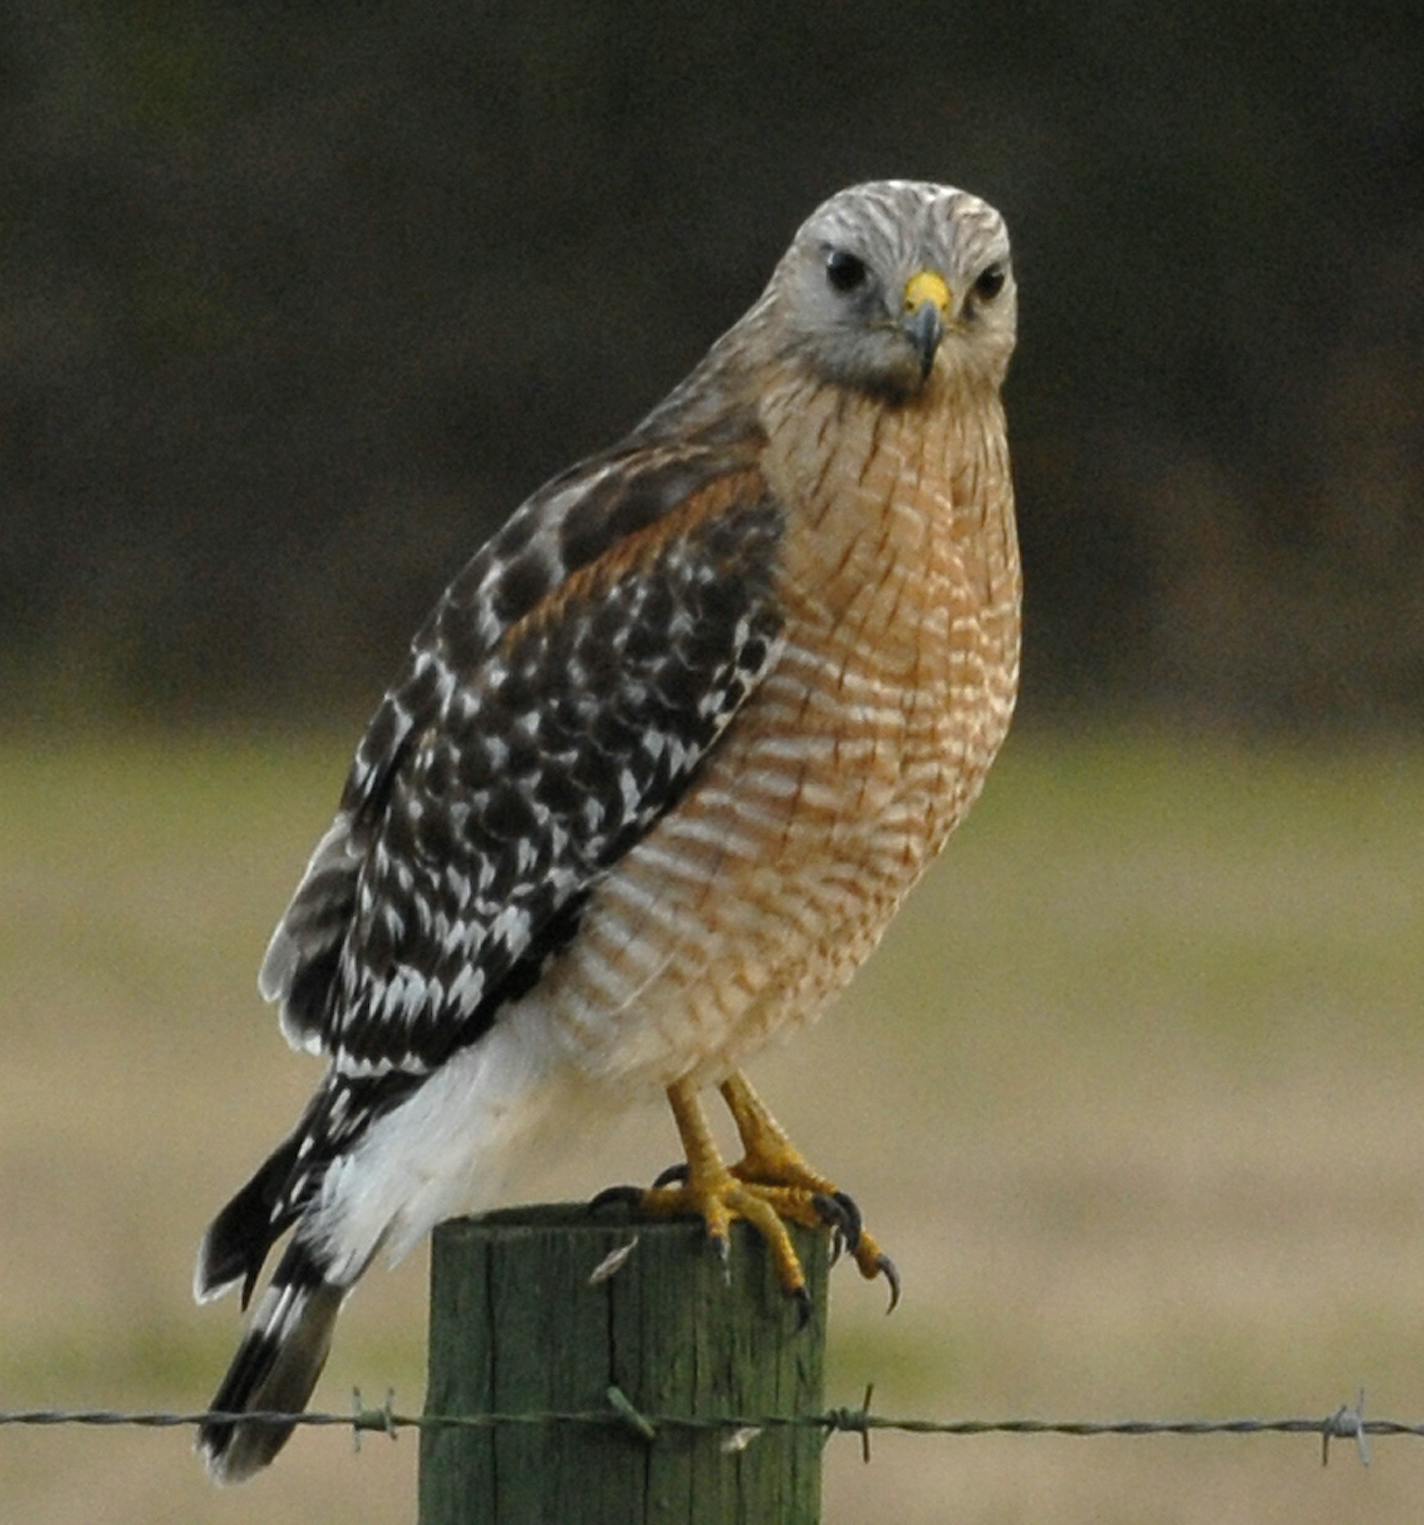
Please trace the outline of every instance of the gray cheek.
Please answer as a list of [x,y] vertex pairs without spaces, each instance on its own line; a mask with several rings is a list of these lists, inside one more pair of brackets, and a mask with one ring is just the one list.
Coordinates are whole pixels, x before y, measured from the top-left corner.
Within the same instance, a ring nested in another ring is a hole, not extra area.
[[821,342],[805,356],[818,379],[891,402],[902,401],[916,391],[920,385],[919,364],[910,345],[889,327],[881,330],[838,335],[833,342]]

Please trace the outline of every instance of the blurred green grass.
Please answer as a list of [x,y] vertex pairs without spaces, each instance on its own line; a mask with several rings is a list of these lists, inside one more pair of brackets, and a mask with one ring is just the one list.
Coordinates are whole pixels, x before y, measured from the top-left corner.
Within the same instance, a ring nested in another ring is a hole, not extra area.
[[[1424,1246],[1418,1175],[1424,1137],[1424,1038],[1421,1034],[1424,749],[1363,742],[1310,749],[1119,729],[1015,735],[978,808],[841,1006],[813,1033],[755,1066],[758,1080],[807,1154],[855,1193],[906,1275],[906,1305],[887,1322],[879,1289],[837,1272],[829,1402],[854,1402],[872,1377],[881,1411],[1072,1416],[1329,1412],[1365,1381],[1375,1414],[1424,1415],[1424,1336],[1414,1312]],[[212,733],[139,736],[36,734],[0,744],[5,849],[0,854],[0,979],[6,992],[0,1132],[0,1405],[201,1405],[237,1331],[232,1307],[191,1307],[190,1260],[207,1217],[297,1113],[317,1070],[284,1047],[252,984],[267,934],[335,800],[350,737]],[[828,1448],[827,1520],[1408,1520],[1424,1476],[1424,1449],[1393,1442],[1367,1478],[1343,1460],[1321,1478],[1309,1441],[976,1441],[879,1437],[870,1470],[848,1440]],[[0,1489],[9,1516],[37,1521],[412,1518],[414,1449],[308,1432],[252,1491],[216,1495],[173,1433],[0,1431]],[[346,1319],[317,1404],[345,1409],[353,1383],[419,1405],[425,1293],[419,1265],[369,1277]],[[652,1112],[538,1187],[573,1196],[664,1163],[673,1146],[667,1119]]]

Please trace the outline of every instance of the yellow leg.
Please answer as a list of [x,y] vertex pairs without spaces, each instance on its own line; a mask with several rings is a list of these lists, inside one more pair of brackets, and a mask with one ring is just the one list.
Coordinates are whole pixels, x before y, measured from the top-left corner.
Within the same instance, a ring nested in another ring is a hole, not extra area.
[[693,1086],[684,1080],[666,1091],[687,1160],[685,1178],[678,1184],[642,1190],[616,1187],[594,1201],[623,1199],[652,1216],[699,1215],[705,1222],[710,1239],[723,1257],[727,1255],[730,1224],[740,1218],[751,1223],[769,1246],[779,1284],[787,1294],[797,1299],[803,1322],[811,1310],[803,1271],[782,1219],[820,1226],[825,1222],[808,1203],[798,1201],[798,1194],[777,1186],[743,1181],[733,1174],[722,1159]]
[[881,1250],[873,1236],[861,1226],[858,1209],[826,1176],[811,1168],[743,1075],[736,1071],[719,1089],[734,1119],[744,1149],[743,1158],[731,1167],[729,1174],[750,1186],[777,1189],[789,1202],[795,1200],[799,1209],[794,1213],[781,1212],[805,1223],[808,1211],[822,1224],[829,1220],[828,1203],[839,1209],[844,1219],[841,1230],[861,1274],[868,1279],[884,1274],[891,1286],[891,1309],[899,1301],[900,1283],[894,1264]]

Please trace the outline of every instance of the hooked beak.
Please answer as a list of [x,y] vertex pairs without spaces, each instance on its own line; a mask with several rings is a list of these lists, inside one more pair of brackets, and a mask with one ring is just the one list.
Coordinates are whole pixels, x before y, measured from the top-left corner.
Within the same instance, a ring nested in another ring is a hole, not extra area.
[[933,367],[936,354],[943,337],[952,299],[948,285],[938,273],[930,270],[922,270],[912,277],[905,287],[902,329],[919,357],[922,382],[927,379]]

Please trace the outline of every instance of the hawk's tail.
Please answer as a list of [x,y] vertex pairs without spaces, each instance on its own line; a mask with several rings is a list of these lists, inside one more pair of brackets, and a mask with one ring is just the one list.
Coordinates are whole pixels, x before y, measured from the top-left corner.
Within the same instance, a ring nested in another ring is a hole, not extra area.
[[[328,1356],[334,1322],[350,1287],[327,1281],[316,1254],[298,1239],[289,1245],[257,1307],[227,1374],[212,1401],[211,1410],[230,1414],[269,1411],[295,1413],[304,1409]],[[290,1436],[294,1424],[211,1421],[200,1426],[196,1443],[215,1482],[238,1483],[270,1463]]]
[[194,1279],[194,1298],[200,1303],[210,1302],[241,1283],[242,1307],[246,1308],[263,1263],[273,1243],[299,1215],[300,1205],[284,1200],[305,1135],[303,1122],[274,1152],[240,1191],[229,1201],[210,1226],[200,1247]]

